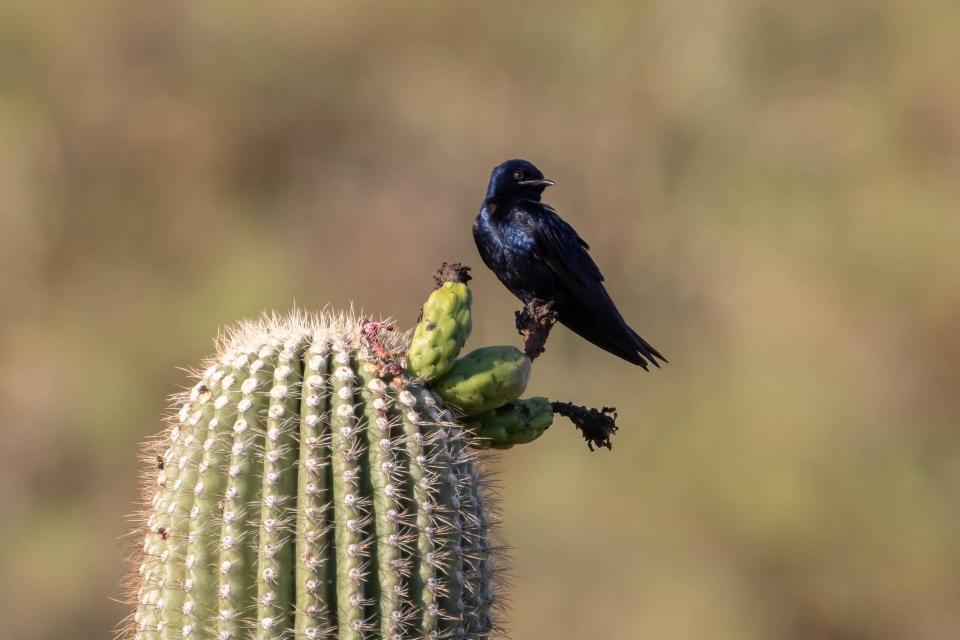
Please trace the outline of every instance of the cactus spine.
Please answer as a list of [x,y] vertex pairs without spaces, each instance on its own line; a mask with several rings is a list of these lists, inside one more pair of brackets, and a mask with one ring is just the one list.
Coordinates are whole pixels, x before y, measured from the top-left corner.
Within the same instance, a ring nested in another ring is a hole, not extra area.
[[227,340],[186,398],[152,456],[159,468],[152,482],[132,632],[140,640],[176,638],[232,640],[292,638],[358,640],[365,638],[487,638],[495,629],[492,619],[494,569],[489,516],[483,496],[485,482],[472,449],[473,438],[431,392],[385,364],[402,356],[405,336],[383,333],[373,345],[354,318],[296,316],[245,325]]

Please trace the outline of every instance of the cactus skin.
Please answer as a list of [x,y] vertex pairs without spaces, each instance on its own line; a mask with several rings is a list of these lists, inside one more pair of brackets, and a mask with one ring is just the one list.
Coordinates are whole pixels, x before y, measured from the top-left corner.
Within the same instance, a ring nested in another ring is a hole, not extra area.
[[472,328],[471,309],[472,293],[465,283],[447,281],[431,293],[422,310],[422,317],[415,329],[406,360],[406,369],[409,374],[426,382],[432,381],[442,376],[450,370],[470,335]]
[[554,410],[551,402],[546,397],[535,397],[528,399],[516,400],[496,409],[478,415],[463,418],[464,425],[472,429],[482,445],[497,449],[509,449],[515,445],[528,443],[540,437],[553,423]]
[[354,318],[325,316],[309,319],[297,315],[244,325],[229,338],[188,396],[177,399],[182,407],[149,456],[159,467],[150,482],[144,544],[137,560],[140,574],[135,588],[136,609],[129,632],[137,640],[182,639],[323,639],[488,638],[499,630],[493,621],[496,559],[491,542],[491,516],[483,496],[487,482],[479,468],[473,437],[429,390],[402,376],[384,377],[378,359],[386,351],[400,358],[405,336],[389,334],[374,356]]
[[524,392],[531,372],[531,359],[513,346],[492,346],[477,349],[457,360],[449,372],[432,385],[432,391],[446,403],[459,409],[464,415],[473,416],[495,409],[515,400]]

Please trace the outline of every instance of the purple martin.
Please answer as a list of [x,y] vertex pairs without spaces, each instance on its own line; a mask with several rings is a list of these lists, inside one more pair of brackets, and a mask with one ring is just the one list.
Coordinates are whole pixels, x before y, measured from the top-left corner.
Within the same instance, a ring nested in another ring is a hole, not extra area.
[[529,308],[531,304],[549,304],[560,322],[595,345],[647,370],[648,362],[659,368],[658,360],[668,362],[659,352],[629,327],[604,287],[602,274],[588,252],[589,246],[553,208],[541,201],[543,190],[555,184],[530,162],[520,159],[506,161],[494,168],[482,207],[473,225],[473,234],[479,252],[484,262],[507,288]]

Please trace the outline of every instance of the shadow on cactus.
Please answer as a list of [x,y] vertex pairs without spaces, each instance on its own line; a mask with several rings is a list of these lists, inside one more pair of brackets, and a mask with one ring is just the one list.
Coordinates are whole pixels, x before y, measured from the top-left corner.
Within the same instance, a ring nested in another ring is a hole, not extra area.
[[[501,558],[482,450],[503,449],[535,440],[552,424],[554,413],[571,418],[591,446],[608,446],[616,428],[610,408],[599,411],[540,398],[520,399],[531,371],[531,356],[511,346],[487,347],[459,356],[472,330],[467,268],[445,264],[411,339],[386,323],[333,314],[275,316],[239,325],[227,334],[189,392],[177,397],[168,429],[146,447],[152,469],[145,484],[144,533],[130,590],[135,611],[123,629],[136,639],[239,639],[484,638],[499,635]],[[546,333],[535,337],[534,358],[541,352]]]

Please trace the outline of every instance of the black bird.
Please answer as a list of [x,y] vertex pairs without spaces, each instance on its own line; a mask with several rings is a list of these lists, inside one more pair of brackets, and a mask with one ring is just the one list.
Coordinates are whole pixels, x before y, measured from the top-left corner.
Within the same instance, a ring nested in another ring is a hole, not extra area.
[[571,226],[563,220],[553,208],[541,201],[542,191],[555,183],[545,178],[539,169],[526,160],[514,159],[500,164],[492,172],[485,200],[473,226],[474,239],[483,261],[497,276],[503,284],[529,308],[531,302],[551,303],[559,321],[600,348],[647,369],[648,361],[659,368],[658,359],[667,362],[662,355],[628,326],[604,287],[602,274],[588,252],[589,247]]

